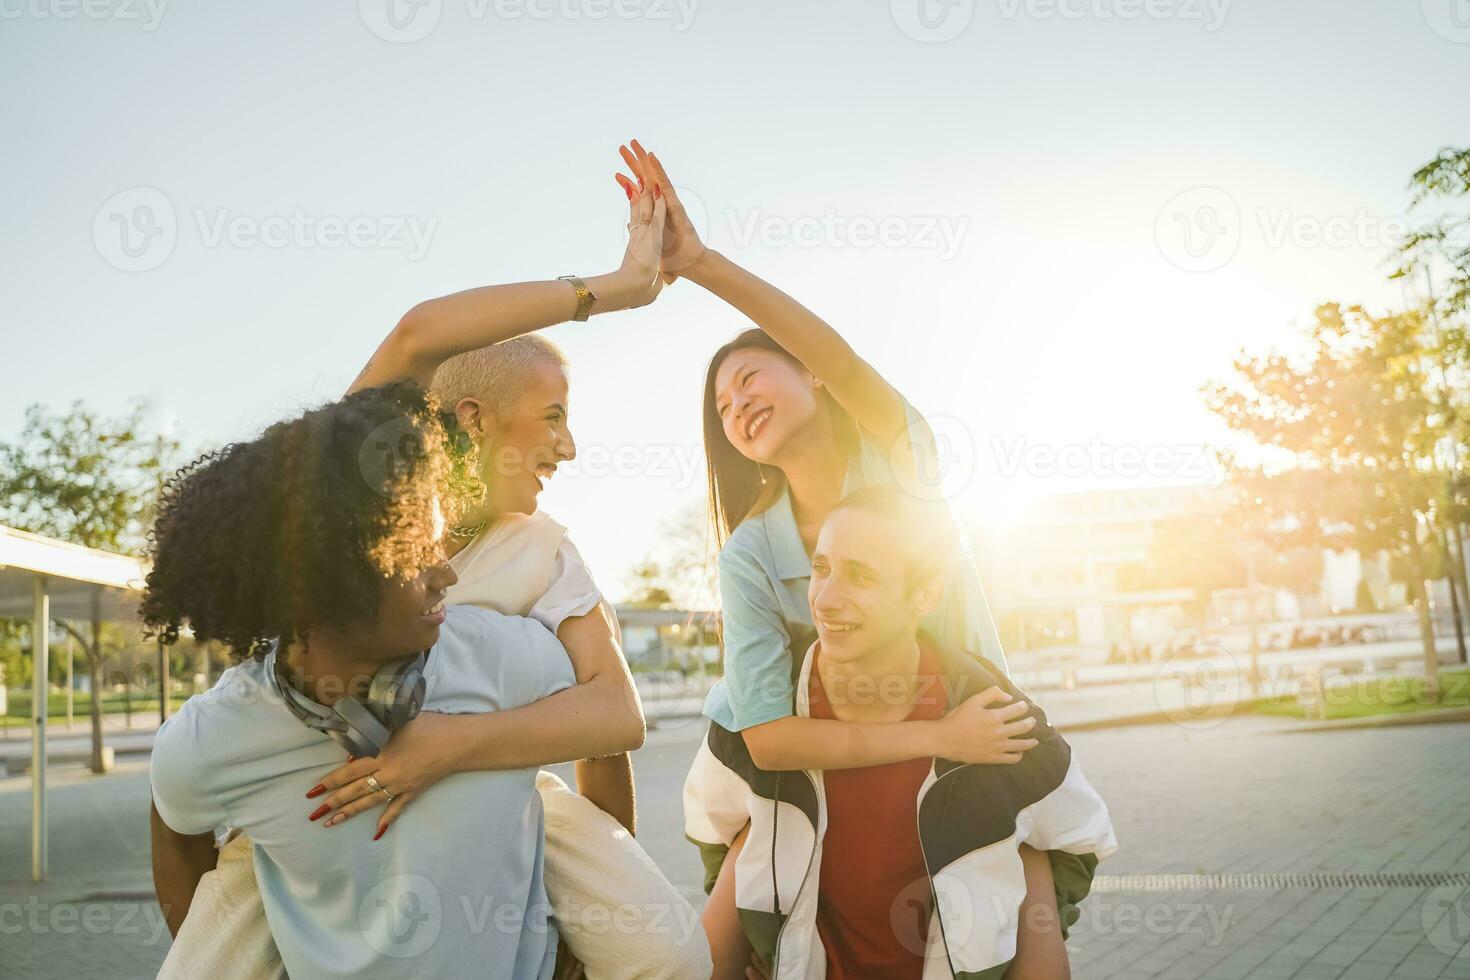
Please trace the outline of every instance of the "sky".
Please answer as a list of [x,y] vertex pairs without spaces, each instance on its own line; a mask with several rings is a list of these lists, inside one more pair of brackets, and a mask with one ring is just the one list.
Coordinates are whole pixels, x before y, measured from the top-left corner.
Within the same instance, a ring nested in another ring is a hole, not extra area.
[[[1412,224],[1407,179],[1442,146],[1470,142],[1470,1],[1262,0],[348,0],[238,3],[155,0],[0,0],[0,122],[7,179],[0,183],[0,440],[14,437],[31,402],[118,412],[142,396],[153,420],[195,451],[252,435],[274,420],[339,396],[398,317],[420,300],[476,285],[612,271],[624,250],[625,199],[613,181],[619,143],[635,135],[658,153],[714,246],[817,310],[932,420],[949,462],[944,484],[966,514],[1003,525],[1044,492],[1218,480],[1207,450],[1229,440],[1199,394],[1242,351],[1291,346],[1318,303],[1334,300],[1385,309],[1412,299],[1386,279],[1393,242]],[[565,524],[611,595],[625,591],[629,567],[659,547],[662,522],[703,497],[699,391],[711,351],[747,324],[699,287],[680,281],[649,307],[550,330],[573,364],[570,421],[581,455],[550,482],[542,507]]]

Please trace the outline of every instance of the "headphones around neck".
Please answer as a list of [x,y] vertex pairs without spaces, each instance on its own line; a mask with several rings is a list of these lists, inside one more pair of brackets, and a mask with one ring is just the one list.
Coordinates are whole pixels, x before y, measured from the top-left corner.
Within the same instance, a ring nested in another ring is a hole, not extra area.
[[423,705],[426,686],[424,674],[427,652],[389,662],[379,669],[372,680],[366,700],[345,695],[329,708],[301,693],[291,682],[279,646],[275,652],[275,679],[285,704],[294,716],[309,728],[326,733],[351,754],[360,757],[376,757],[394,732],[416,717]]

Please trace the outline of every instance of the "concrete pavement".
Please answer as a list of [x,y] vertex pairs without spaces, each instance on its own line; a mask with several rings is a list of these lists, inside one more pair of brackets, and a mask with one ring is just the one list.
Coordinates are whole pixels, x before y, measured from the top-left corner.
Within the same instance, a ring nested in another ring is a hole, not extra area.
[[[1074,976],[1082,980],[1279,977],[1322,978],[1470,978],[1470,781],[1464,777],[1468,726],[1451,724],[1326,733],[1304,740],[1260,733],[1261,719],[1237,716],[1196,728],[1174,723],[1069,734],[1081,765],[1113,810],[1122,849],[1100,866],[1098,883],[1069,942]],[[152,899],[148,855],[146,759],[123,755],[112,775],[94,777],[78,764],[58,766],[52,776],[52,881],[37,887],[28,882],[29,780],[0,779],[0,970],[6,977],[148,977],[157,969],[169,942]],[[683,840],[679,788],[704,726],[688,717],[665,720],[635,757],[640,807],[640,841],[672,880],[698,901],[701,871],[694,849]]]

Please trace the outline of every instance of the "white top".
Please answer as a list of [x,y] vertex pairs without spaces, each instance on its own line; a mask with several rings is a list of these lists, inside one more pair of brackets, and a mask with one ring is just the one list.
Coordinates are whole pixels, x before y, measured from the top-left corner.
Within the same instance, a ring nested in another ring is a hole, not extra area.
[[563,620],[587,614],[604,599],[583,559],[567,535],[566,528],[540,511],[530,515],[502,514],[449,561],[460,581],[448,591],[448,603],[478,605],[509,615],[527,616],[540,622],[555,635]]
[[[344,751],[327,735],[302,725],[283,703],[275,683],[273,654],[233,666],[209,692],[193,697],[159,729],[151,761],[152,796],[163,821],[180,834],[200,834],[224,823],[241,828],[254,840],[254,861],[268,924],[292,980],[325,978],[468,977],[545,980],[553,969],[557,939],[543,883],[543,812],[533,769],[453,773],[405,809],[383,838],[374,842],[375,820],[352,820],[328,829],[308,823],[306,791],[344,761]],[[427,656],[425,710],[449,713],[485,712],[520,707],[573,685],[571,665],[562,646],[540,623],[475,607],[449,605],[439,641]]]

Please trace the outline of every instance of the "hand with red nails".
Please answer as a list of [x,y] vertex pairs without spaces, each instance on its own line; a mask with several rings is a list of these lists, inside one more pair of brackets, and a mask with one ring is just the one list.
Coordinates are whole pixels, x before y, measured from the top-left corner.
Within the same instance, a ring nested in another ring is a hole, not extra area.
[[666,202],[666,217],[662,235],[661,270],[664,284],[671,283],[703,257],[706,249],[663,166],[656,156],[643,148],[636,138],[629,144],[619,148],[622,158],[632,172],[637,184],[619,172],[614,177],[630,197],[641,188],[652,185],[657,200]]
[[630,214],[628,225],[629,240],[622,264],[615,276],[620,280],[627,283],[625,308],[634,308],[647,305],[656,298],[664,283],[660,273],[667,205],[655,184],[641,184],[636,187],[625,180],[620,180],[629,200]]
[[445,749],[454,742],[446,737],[446,727],[453,727],[446,715],[425,710],[394,734],[377,758],[352,759],[329,774],[307,792],[306,797],[312,800],[329,793],[308,818],[330,827],[366,810],[387,806],[379,818],[376,839],[395,821],[409,803],[428,788],[455,770],[452,757]]

